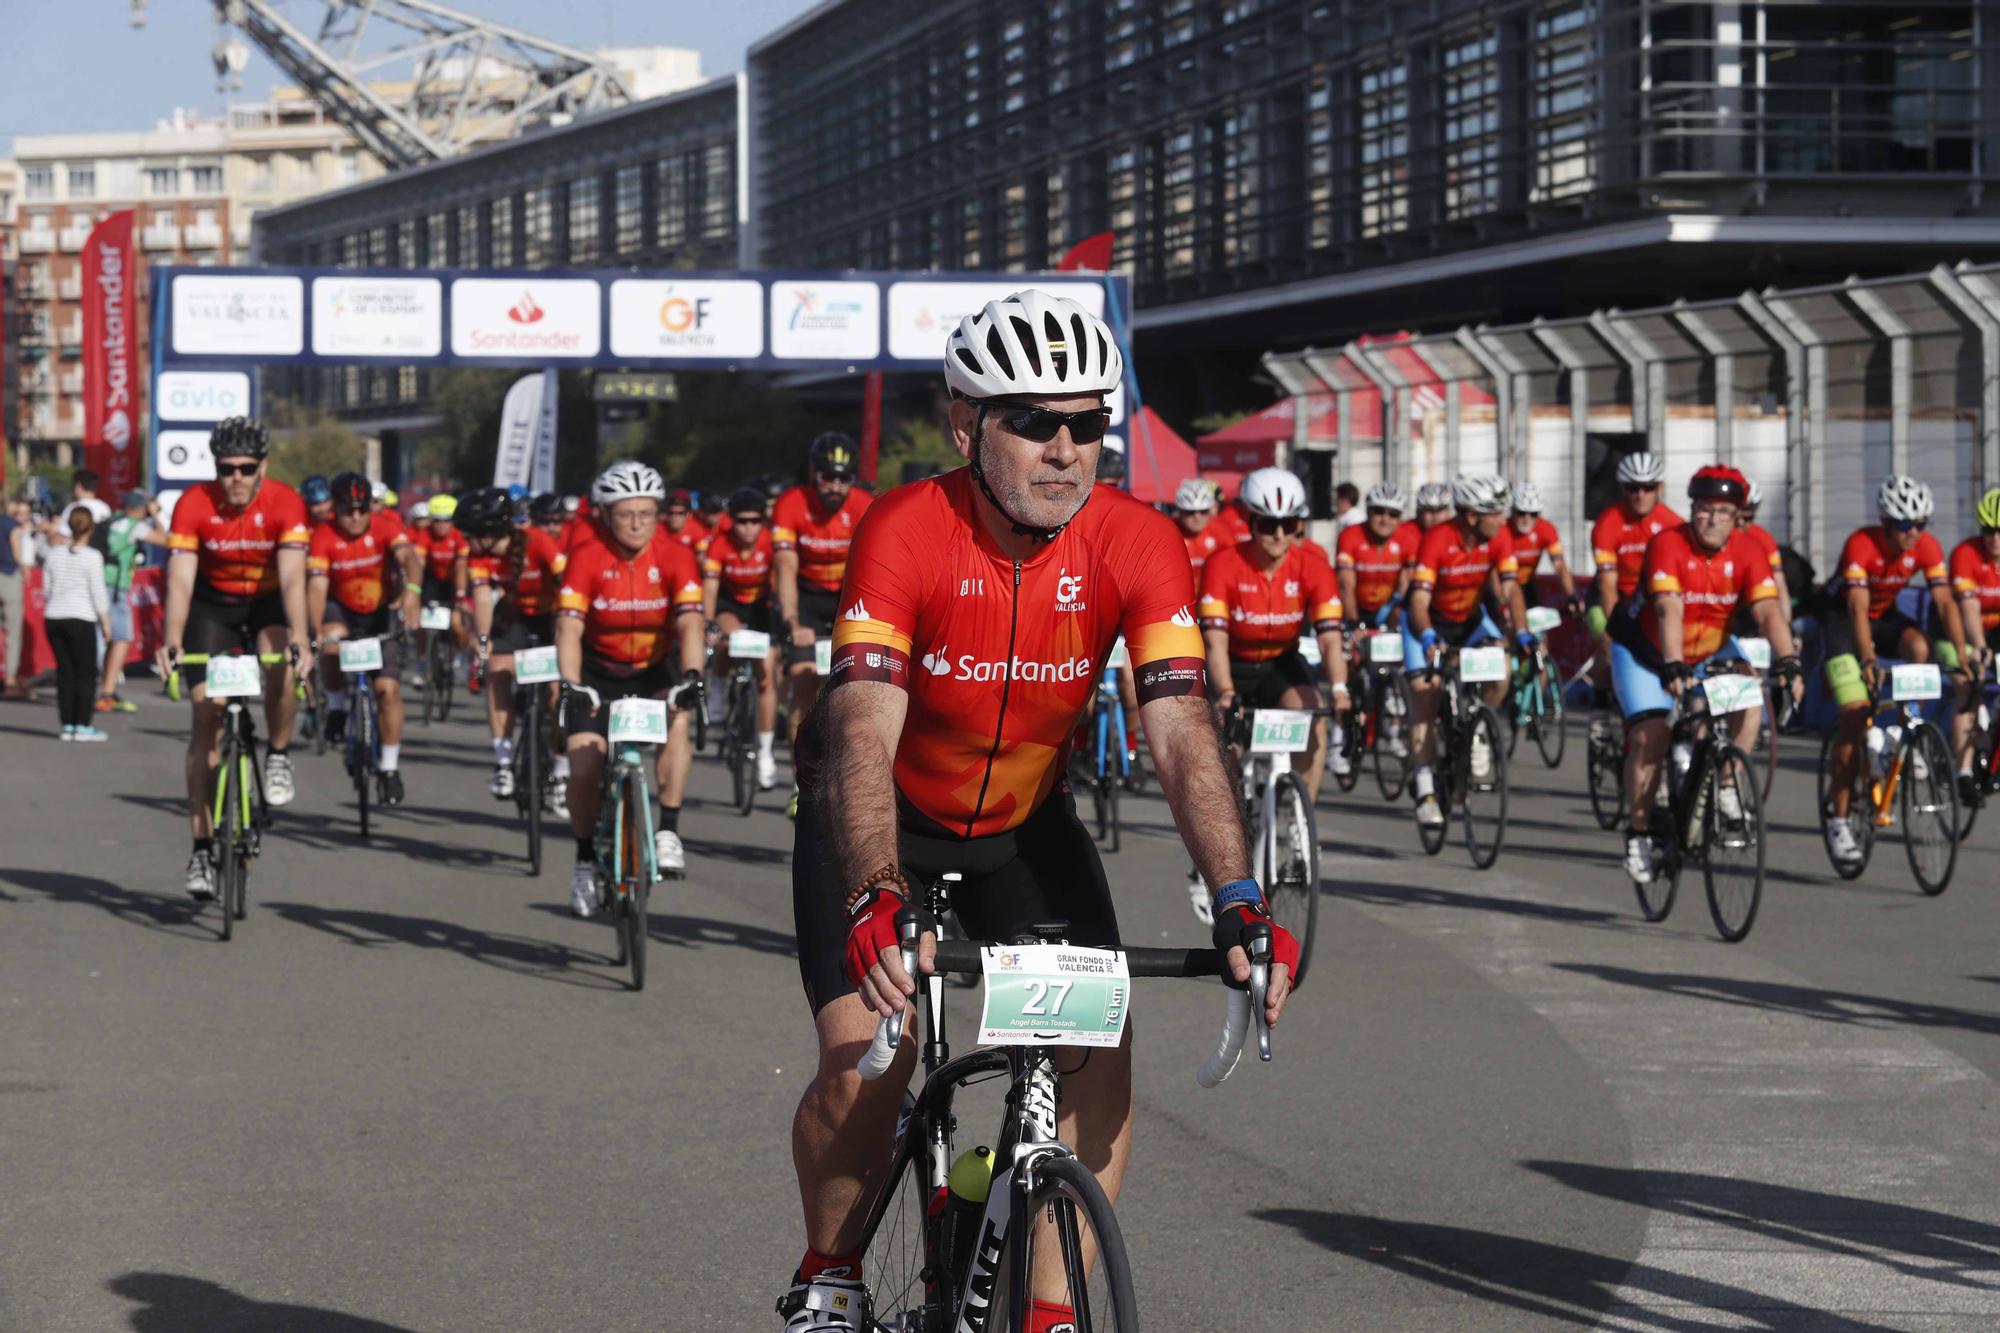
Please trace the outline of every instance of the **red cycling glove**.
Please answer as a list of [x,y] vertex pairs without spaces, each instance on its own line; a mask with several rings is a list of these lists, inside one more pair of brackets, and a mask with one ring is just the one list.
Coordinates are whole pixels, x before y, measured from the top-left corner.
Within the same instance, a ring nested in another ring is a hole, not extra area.
[[1233,947],[1242,947],[1248,952],[1249,927],[1261,922],[1269,927],[1271,943],[1271,963],[1286,965],[1293,989],[1297,989],[1297,975],[1300,952],[1297,940],[1284,928],[1272,920],[1264,902],[1237,901],[1217,913],[1212,935],[1214,946],[1225,955],[1225,983],[1233,988],[1242,989],[1226,969],[1226,952]]
[[899,947],[896,922],[897,913],[906,905],[904,897],[893,889],[877,887],[859,899],[850,911],[850,923],[845,948],[845,963],[849,982],[856,986],[879,961],[881,952]]

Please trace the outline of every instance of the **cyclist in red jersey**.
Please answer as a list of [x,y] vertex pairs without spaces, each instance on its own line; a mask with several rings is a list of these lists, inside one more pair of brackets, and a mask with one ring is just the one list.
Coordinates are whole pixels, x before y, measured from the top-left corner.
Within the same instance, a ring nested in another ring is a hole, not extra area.
[[[1625,869],[1636,885],[1653,882],[1661,854],[1649,830],[1667,746],[1673,701],[1685,692],[1694,667],[1733,644],[1730,627],[1740,608],[1746,608],[1777,654],[1774,665],[1797,696],[1800,692],[1800,666],[1788,623],[1781,613],[1767,561],[1752,538],[1738,528],[1738,509],[1748,499],[1748,480],[1734,468],[1716,465],[1697,470],[1688,487],[1692,515],[1685,525],[1662,530],[1651,539],[1641,559],[1640,595],[1627,598],[1608,629],[1616,691],[1627,729],[1624,774],[1628,821]],[[1755,708],[1736,713],[1730,723],[1733,743],[1746,750],[1753,744],[1761,717]],[[1733,785],[1724,785],[1718,797],[1722,819],[1740,819],[1744,807]]]
[[1452,489],[1448,483],[1430,482],[1419,487],[1415,497],[1417,513],[1414,523],[1420,533],[1424,533],[1451,520],[1453,516]]
[[309,528],[314,531],[331,522],[334,509],[330,482],[326,476],[313,474],[303,478],[298,489],[302,500],[307,509]]
[[662,515],[660,530],[699,556],[710,536],[710,530],[704,522],[694,515],[692,497],[687,490],[677,488],[669,491]]
[[1620,601],[1636,592],[1645,549],[1657,532],[1682,524],[1682,517],[1660,501],[1665,473],[1664,463],[1653,454],[1641,452],[1625,456],[1616,470],[1624,497],[1601,512],[1592,526],[1592,546],[1595,565],[1595,613],[1589,617],[1593,633],[1601,637]]
[[1335,565],[1341,602],[1350,620],[1379,627],[1392,626],[1401,608],[1420,545],[1421,531],[1403,518],[1408,503],[1403,489],[1391,481],[1373,484],[1364,497],[1364,520],[1341,530],[1336,544]]
[[1953,548],[1949,562],[1953,594],[1958,599],[1963,632],[1969,651],[1966,689],[1953,713],[1953,742],[1959,766],[1961,804],[1980,805],[1988,793],[1984,785],[1974,780],[1974,737],[1981,683],[1993,666],[1996,635],[2000,637],[2000,488],[1983,494],[1976,511],[1981,531]]
[[[554,644],[553,616],[557,586],[568,561],[552,537],[536,525],[515,526],[507,493],[496,486],[472,489],[460,498],[453,520],[469,544],[467,576],[471,596],[475,654],[484,662],[486,709],[494,762],[488,793],[504,801],[515,796],[512,743],[515,655],[524,649]],[[553,757],[546,808],[559,816],[566,812],[568,768],[566,754]]]
[[815,638],[833,633],[833,616],[855,528],[873,497],[854,486],[859,455],[852,439],[840,432],[824,432],[810,444],[808,462],[812,485],[794,485],[778,496],[771,515],[776,599],[781,626],[790,643],[786,656],[789,686],[788,733],[793,744],[819,693]]
[[329,485],[331,520],[313,532],[307,556],[307,607],[312,639],[320,648],[319,673],[326,697],[328,740],[338,741],[344,736],[347,680],[339,665],[339,644],[345,639],[381,639],[382,664],[372,680],[379,725],[378,797],[385,807],[402,804],[404,793],[399,760],[405,713],[400,687],[402,627],[414,619],[422,565],[396,512],[373,511],[368,480],[356,471],[337,473]]
[[[865,1084],[854,1075],[855,1054],[916,987],[898,958],[893,922],[916,880],[959,871],[952,902],[970,936],[1006,940],[1023,921],[1064,918],[1077,945],[1116,946],[1117,924],[1098,853],[1062,781],[1067,743],[1121,631],[1129,646],[1160,783],[1201,870],[1219,889],[1216,934],[1238,979],[1249,975],[1240,945],[1247,923],[1269,919],[1249,869],[1231,776],[1221,759],[1205,695],[1201,645],[1182,539],[1168,519],[1125,494],[1091,484],[1108,414],[1102,399],[1120,381],[1122,363],[1108,328],[1075,303],[1032,291],[986,305],[950,333],[946,363],[953,440],[971,466],[890,491],[861,524],[841,599],[827,698],[802,737],[802,792],[792,866],[800,967],[818,1033],[819,1067],[793,1122],[809,1249],[780,1308],[790,1330],[826,1329],[825,1310],[849,1310],[853,1328],[871,1328],[858,1245],[872,1191],[885,1173],[917,1044],[906,1040],[887,1077]],[[1120,1048],[1097,1050],[1065,1084],[1058,1129],[1115,1197],[1128,1151],[1131,1108],[1130,1036]],[[1269,1013],[1275,1019],[1288,992],[1297,944],[1277,928]],[[1070,1294],[1038,1271],[1034,1294],[1050,1317]],[[935,938],[924,932],[918,968],[928,972]]]
[[631,460],[613,465],[594,483],[590,499],[603,517],[604,540],[582,545],[564,566],[557,595],[555,631],[572,777],[568,803],[577,852],[571,883],[573,913],[587,917],[597,910],[593,841],[600,804],[609,703],[627,697],[668,698],[672,712],[668,741],[659,755],[656,859],[663,876],[685,874],[685,853],[678,835],[678,822],[692,757],[687,714],[701,693],[704,649],[700,573],[693,554],[675,540],[659,538],[659,511],[666,489],[658,471]]
[[1214,493],[1209,483],[1199,478],[1190,478],[1180,483],[1176,491],[1173,516],[1182,534],[1191,568],[1198,583],[1204,563],[1222,546],[1214,525],[1216,507]]
[[1250,524],[1248,515],[1240,497],[1220,505],[1212,526],[1219,548],[1234,546],[1250,536]]
[[727,499],[720,489],[709,488],[700,493],[696,516],[712,537],[727,530],[731,522],[727,509]]
[[[234,417],[215,425],[209,440],[218,480],[191,487],[180,496],[171,520],[161,663],[164,672],[175,670],[184,651],[213,654],[239,648],[286,655],[287,661],[265,671],[264,697],[268,742],[264,795],[269,806],[287,806],[295,797],[294,777],[287,752],[296,713],[292,675],[302,664],[308,642],[304,570],[309,536],[305,506],[295,490],[265,475],[270,440],[263,426],[251,418]],[[184,884],[191,896],[204,902],[215,897],[209,786],[218,755],[223,705],[208,701],[204,666],[189,666],[184,673],[193,703],[193,726],[184,764],[194,846]]]
[[711,675],[722,676],[732,664],[728,659],[729,636],[742,629],[771,636],[771,650],[751,664],[757,690],[755,725],[758,745],[756,782],[760,790],[770,790],[776,783],[774,747],[776,709],[775,672],[779,651],[771,605],[774,553],[767,517],[767,501],[763,492],[745,486],[730,497],[726,510],[731,526],[709,542],[702,560],[704,616],[709,625],[711,646],[721,657]]
[[[451,609],[453,642],[460,653],[470,647],[470,619],[465,605],[469,592],[466,538],[453,524],[458,500],[449,494],[430,498],[426,522],[410,535],[423,565],[420,603],[424,606],[443,606]],[[420,659],[426,654],[429,631],[419,631],[416,650]]]
[[[1506,480],[1492,474],[1462,473],[1451,488],[1457,520],[1429,528],[1415,561],[1402,628],[1405,669],[1412,691],[1411,736],[1417,756],[1411,779],[1418,823],[1433,827],[1445,817],[1435,795],[1435,722],[1442,694],[1435,670],[1444,647],[1461,648],[1498,640],[1501,633],[1483,605],[1503,606],[1517,638],[1532,641],[1525,628],[1525,611],[1504,518],[1511,498]],[[1470,760],[1475,777],[1484,778],[1492,759],[1484,753],[1483,737],[1475,735]],[[1487,686],[1485,696],[1489,705],[1498,705],[1506,688],[1504,681]]]
[[1782,551],[1774,535],[1755,520],[1763,498],[1761,485],[1754,480],[1748,480],[1748,500],[1738,511],[1738,524],[1764,555],[1770,569],[1782,617],[1790,624],[1793,613],[1792,599],[1784,573]]
[[1531,480],[1515,486],[1508,529],[1524,599],[1530,605],[1538,604],[1535,581],[1542,558],[1546,554],[1561,587],[1565,606],[1573,613],[1581,609],[1581,601],[1555,525],[1543,517],[1544,507],[1540,488]]

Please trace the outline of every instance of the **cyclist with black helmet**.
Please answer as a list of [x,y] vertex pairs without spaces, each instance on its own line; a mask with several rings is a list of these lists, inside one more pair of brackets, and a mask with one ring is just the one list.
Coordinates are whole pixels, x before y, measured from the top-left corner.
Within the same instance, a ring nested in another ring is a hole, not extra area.
[[770,519],[774,554],[774,578],[779,618],[790,642],[787,654],[789,691],[788,731],[792,742],[818,696],[815,639],[832,634],[835,612],[855,528],[873,497],[855,487],[859,452],[850,436],[831,430],[813,439],[808,458],[811,485],[793,485],[777,497]]
[[661,518],[660,532],[681,544],[699,557],[711,534],[707,525],[695,515],[693,501],[689,491],[682,488],[676,488],[668,491]]
[[529,520],[532,525],[544,531],[553,539],[558,538],[565,521],[564,497],[551,491],[535,496],[530,505]]
[[761,491],[746,486],[730,495],[726,510],[731,525],[707,543],[702,559],[704,617],[708,624],[712,645],[725,653],[728,636],[741,629],[772,635],[772,652],[752,664],[756,684],[757,786],[767,791],[776,784],[774,745],[776,708],[775,667],[779,648],[771,606],[774,549],[767,519],[768,502]]
[[329,522],[333,516],[334,509],[332,487],[327,477],[317,474],[305,476],[300,484],[299,492],[307,508],[309,522],[315,530]]
[[1096,485],[1124,488],[1127,480],[1129,464],[1125,452],[1108,444],[1101,450]]
[[[264,696],[269,745],[264,796],[271,807],[288,806],[295,798],[294,775],[287,752],[297,709],[291,684],[308,640],[305,583],[309,525],[303,501],[295,490],[265,475],[270,442],[265,428],[254,419],[234,416],[214,426],[209,440],[217,478],[184,491],[175,508],[168,538],[169,557],[161,666],[175,670],[184,651],[209,654],[253,646],[258,653],[283,653],[288,660],[266,671]],[[206,666],[189,666],[183,672],[193,700],[193,728],[184,766],[194,843],[184,885],[192,897],[205,901],[215,896],[209,787],[219,748],[222,708],[206,698]]]
[[313,532],[307,558],[307,603],[313,641],[320,645],[320,676],[328,706],[328,739],[337,740],[344,736],[347,680],[339,665],[339,643],[346,638],[381,638],[382,665],[373,678],[381,745],[379,791],[383,806],[401,805],[405,793],[398,765],[405,713],[400,688],[402,628],[416,619],[421,563],[398,514],[391,510],[373,511],[368,480],[358,472],[344,471],[328,483],[333,519]]
[[[567,561],[551,536],[536,526],[514,526],[515,503],[495,487],[473,489],[460,497],[453,520],[468,542],[467,578],[471,599],[475,652],[485,664],[487,715],[494,762],[488,793],[501,800],[514,796],[512,736],[515,653],[524,649],[553,643],[553,612],[556,587]],[[551,766],[548,806],[553,814],[565,810],[568,771],[566,756],[557,756]]]

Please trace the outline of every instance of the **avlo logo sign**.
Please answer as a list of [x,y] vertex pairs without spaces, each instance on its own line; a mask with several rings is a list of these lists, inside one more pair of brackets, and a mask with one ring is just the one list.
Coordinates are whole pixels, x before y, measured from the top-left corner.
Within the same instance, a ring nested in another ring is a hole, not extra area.
[[234,415],[250,415],[250,376],[243,372],[201,372],[171,371],[160,374],[156,387],[158,414],[162,422],[213,423]]

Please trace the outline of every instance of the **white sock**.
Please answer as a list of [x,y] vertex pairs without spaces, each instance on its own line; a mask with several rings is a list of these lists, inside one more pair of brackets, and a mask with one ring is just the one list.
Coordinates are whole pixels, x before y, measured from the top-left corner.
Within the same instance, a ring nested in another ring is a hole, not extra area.
[[347,691],[343,689],[327,689],[326,694],[327,705],[330,711],[337,712],[345,712],[347,707]]
[[512,754],[511,739],[506,737],[494,738],[492,743],[496,764],[504,765],[510,762]]
[[1434,774],[1432,768],[1426,765],[1417,767],[1413,775],[1413,790],[1418,798],[1434,795]]
[[399,766],[400,750],[400,745],[384,743],[380,748],[380,756],[379,767],[381,771],[387,773],[397,771]]
[[554,758],[552,765],[552,778],[567,781],[570,774],[570,762],[566,755],[561,755]]
[[765,731],[757,733],[759,759],[770,760],[774,758],[773,750],[775,733],[771,731]]

